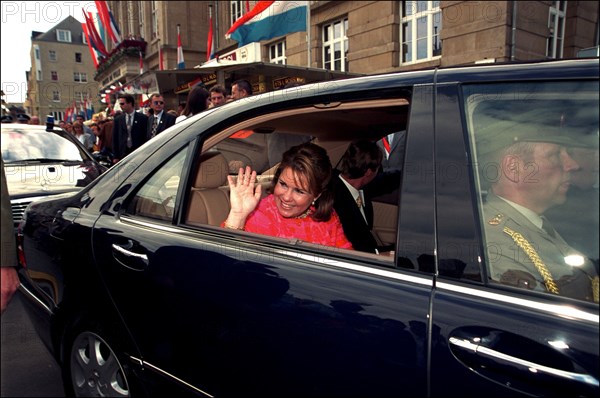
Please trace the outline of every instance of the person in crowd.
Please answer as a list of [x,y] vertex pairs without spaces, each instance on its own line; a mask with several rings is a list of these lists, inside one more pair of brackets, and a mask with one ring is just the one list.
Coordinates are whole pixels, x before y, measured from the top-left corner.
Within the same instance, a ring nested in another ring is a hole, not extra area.
[[75,133],[73,131],[73,124],[70,122],[66,122],[64,125],[63,129],[67,132],[71,133],[71,134]]
[[6,310],[9,302],[20,284],[17,272],[17,255],[14,226],[12,216],[11,206],[4,169],[4,163],[0,156],[1,178],[1,214],[1,248],[0,253],[1,257],[0,270],[1,297],[0,304],[0,314]]
[[93,135],[86,134],[83,129],[83,124],[79,121],[75,121],[73,124],[73,133],[78,140],[84,145],[84,147],[90,151],[93,151],[93,147],[95,143],[95,136]]
[[173,109],[170,109],[166,112],[171,115],[176,119],[178,115],[177,111]]
[[340,220],[333,207],[333,193],[331,189],[332,168],[328,155],[323,148],[310,142],[291,148],[284,154],[266,197],[261,200],[261,186],[256,184],[256,171],[252,171],[250,167],[240,168],[236,181],[232,176],[228,176],[230,191],[230,211],[222,226],[226,228],[258,233],[290,239],[294,238],[313,243],[342,248],[351,249],[352,245],[345,236]]
[[93,150],[94,152],[99,151],[101,150],[101,146],[102,144],[100,134],[100,129],[98,124],[97,123],[93,123],[89,126],[93,133],[95,138],[95,142],[93,146]]
[[162,95],[158,93],[153,93],[149,100],[153,115],[148,117],[148,139],[152,138],[163,131],[175,124],[176,117],[174,117],[170,114],[164,111],[164,99]]
[[40,124],[40,120],[38,116],[32,116],[30,120],[29,119],[29,124],[34,125],[38,125]]
[[[488,243],[488,261],[490,278],[503,284],[566,296],[579,299],[598,302],[598,276],[593,264],[579,252],[568,245],[544,216],[550,208],[565,203],[572,173],[580,167],[567,150],[574,141],[562,131],[554,131],[549,127],[541,132],[537,125],[517,124],[503,121],[490,124],[479,132],[478,144],[479,165],[483,171],[494,165],[499,172],[491,179],[483,207],[485,236]],[[535,165],[535,178],[529,178],[531,165]],[[484,179],[481,184],[485,188],[489,183]]]
[[181,115],[176,119],[176,123],[186,119],[187,118],[197,114],[207,109],[209,104],[209,92],[204,88],[200,86],[194,86],[190,91],[188,95],[186,104],[183,110]]
[[338,167],[339,171],[333,179],[334,193],[334,207],[339,216],[345,233],[355,250],[373,253],[379,253],[379,244],[372,232],[373,224],[373,207],[369,191],[364,188],[376,178],[380,169],[383,155],[376,143],[366,140],[360,140],[351,143],[341,159]]
[[102,143],[102,147],[99,151],[104,155],[113,157],[112,142],[113,123],[114,124],[112,117],[108,117],[101,121],[99,125],[100,125],[100,135]]
[[389,134],[383,137],[377,143],[384,154],[384,157],[382,161],[382,165],[383,171],[395,171],[402,170],[404,161],[405,148],[406,142],[406,130],[402,130],[394,133]]
[[129,94],[122,94],[118,96],[119,105],[124,113],[114,119],[112,134],[113,163],[116,163],[142,145],[147,141],[147,129],[148,119],[144,114],[135,111],[135,101],[133,96]]
[[25,114],[18,114],[17,117],[17,122],[21,124],[29,124],[31,118],[29,115]]
[[79,112],[76,116],[76,121],[80,122],[83,127],[83,129],[84,133],[89,135],[92,136],[93,136],[93,132],[91,130],[85,123],[85,115],[83,112]]
[[179,103],[178,106],[177,112],[177,116],[180,116],[185,108],[185,103]]
[[252,96],[253,93],[252,86],[247,80],[241,79],[235,81],[232,85],[231,92],[231,96],[232,100],[236,100]]
[[213,107],[217,107],[225,104],[226,102],[226,98],[227,94],[226,90],[223,86],[219,85],[213,85],[215,86],[211,87],[209,91],[210,95],[210,102],[212,106]]

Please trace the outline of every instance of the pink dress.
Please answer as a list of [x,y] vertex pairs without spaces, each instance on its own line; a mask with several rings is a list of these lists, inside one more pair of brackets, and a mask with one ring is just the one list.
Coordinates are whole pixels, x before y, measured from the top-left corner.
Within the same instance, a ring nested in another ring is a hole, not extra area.
[[256,209],[247,218],[244,228],[245,231],[285,238],[293,238],[317,244],[348,249],[352,249],[352,245],[345,236],[341,223],[337,215],[334,210],[331,217],[328,221],[318,222],[313,220],[310,216],[302,218],[286,218],[281,216],[277,208],[275,201],[275,197],[271,194],[260,201]]

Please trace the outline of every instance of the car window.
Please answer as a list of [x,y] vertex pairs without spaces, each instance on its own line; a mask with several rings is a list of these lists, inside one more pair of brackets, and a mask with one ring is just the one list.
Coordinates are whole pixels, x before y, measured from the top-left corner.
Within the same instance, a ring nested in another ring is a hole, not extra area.
[[173,216],[175,203],[183,167],[186,157],[186,151],[182,150],[156,171],[141,187],[133,197],[127,208],[126,214],[130,215],[146,217],[161,220],[171,220]]
[[[310,142],[324,148],[334,169],[351,142],[361,139],[377,142],[383,137],[406,130],[408,110],[408,100],[399,98],[343,104],[328,108],[316,109],[312,107],[292,109],[262,115],[230,127],[207,139],[204,143],[197,170],[192,170],[191,185],[186,190],[190,196],[184,215],[184,223],[197,227],[209,225],[218,227],[228,218],[230,197],[227,175],[236,179],[240,167],[249,166],[258,173],[257,181],[262,187],[262,198],[267,197],[278,165],[284,152],[295,145]],[[391,264],[394,260],[393,254],[397,236],[398,210],[398,188],[376,192],[381,196],[373,197],[373,234],[379,245],[386,248],[386,256],[376,256],[378,260]],[[264,236],[268,239],[279,239],[288,244],[310,247],[309,243],[296,239],[282,239],[278,236]],[[405,139],[405,134],[398,134],[399,148],[404,148],[401,141]],[[369,255],[363,252],[349,251],[344,254]]]
[[44,159],[81,161],[85,158],[80,149],[72,142],[58,134],[48,132],[39,130],[3,129],[1,142],[2,156],[6,163],[27,161],[28,160],[39,160]]
[[598,208],[598,161],[599,91],[598,82],[551,82],[488,84],[465,86],[464,93],[467,127],[472,140],[473,170],[476,177],[482,228],[487,256],[485,261],[489,279],[494,283],[584,300],[598,302],[599,223]]

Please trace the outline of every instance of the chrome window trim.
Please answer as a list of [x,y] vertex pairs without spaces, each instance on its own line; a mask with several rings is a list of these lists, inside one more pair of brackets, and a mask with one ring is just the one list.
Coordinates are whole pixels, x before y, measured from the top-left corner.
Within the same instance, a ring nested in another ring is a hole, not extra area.
[[594,314],[565,304],[552,304],[534,300],[535,299],[526,299],[499,293],[463,286],[456,285],[446,282],[437,281],[435,290],[439,290],[463,294],[475,297],[478,299],[486,299],[498,302],[505,303],[545,312],[549,314],[556,315],[564,318],[576,320],[589,321],[598,324],[600,318],[598,314]]
[[22,284],[20,284],[18,289],[28,298],[42,309],[45,310],[48,315],[52,316],[53,312],[49,306],[47,305],[42,301],[33,293]]

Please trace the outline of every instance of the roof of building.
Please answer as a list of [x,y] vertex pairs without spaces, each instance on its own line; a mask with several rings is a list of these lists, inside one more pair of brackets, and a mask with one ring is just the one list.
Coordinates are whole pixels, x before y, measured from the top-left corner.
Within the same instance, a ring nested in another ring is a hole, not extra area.
[[71,43],[74,44],[85,45],[83,39],[83,29],[81,23],[76,19],[72,15],[67,16],[67,17],[52,28],[45,32],[41,33],[36,31],[32,31],[32,41],[58,42],[57,37],[56,30],[67,30],[71,32]]

